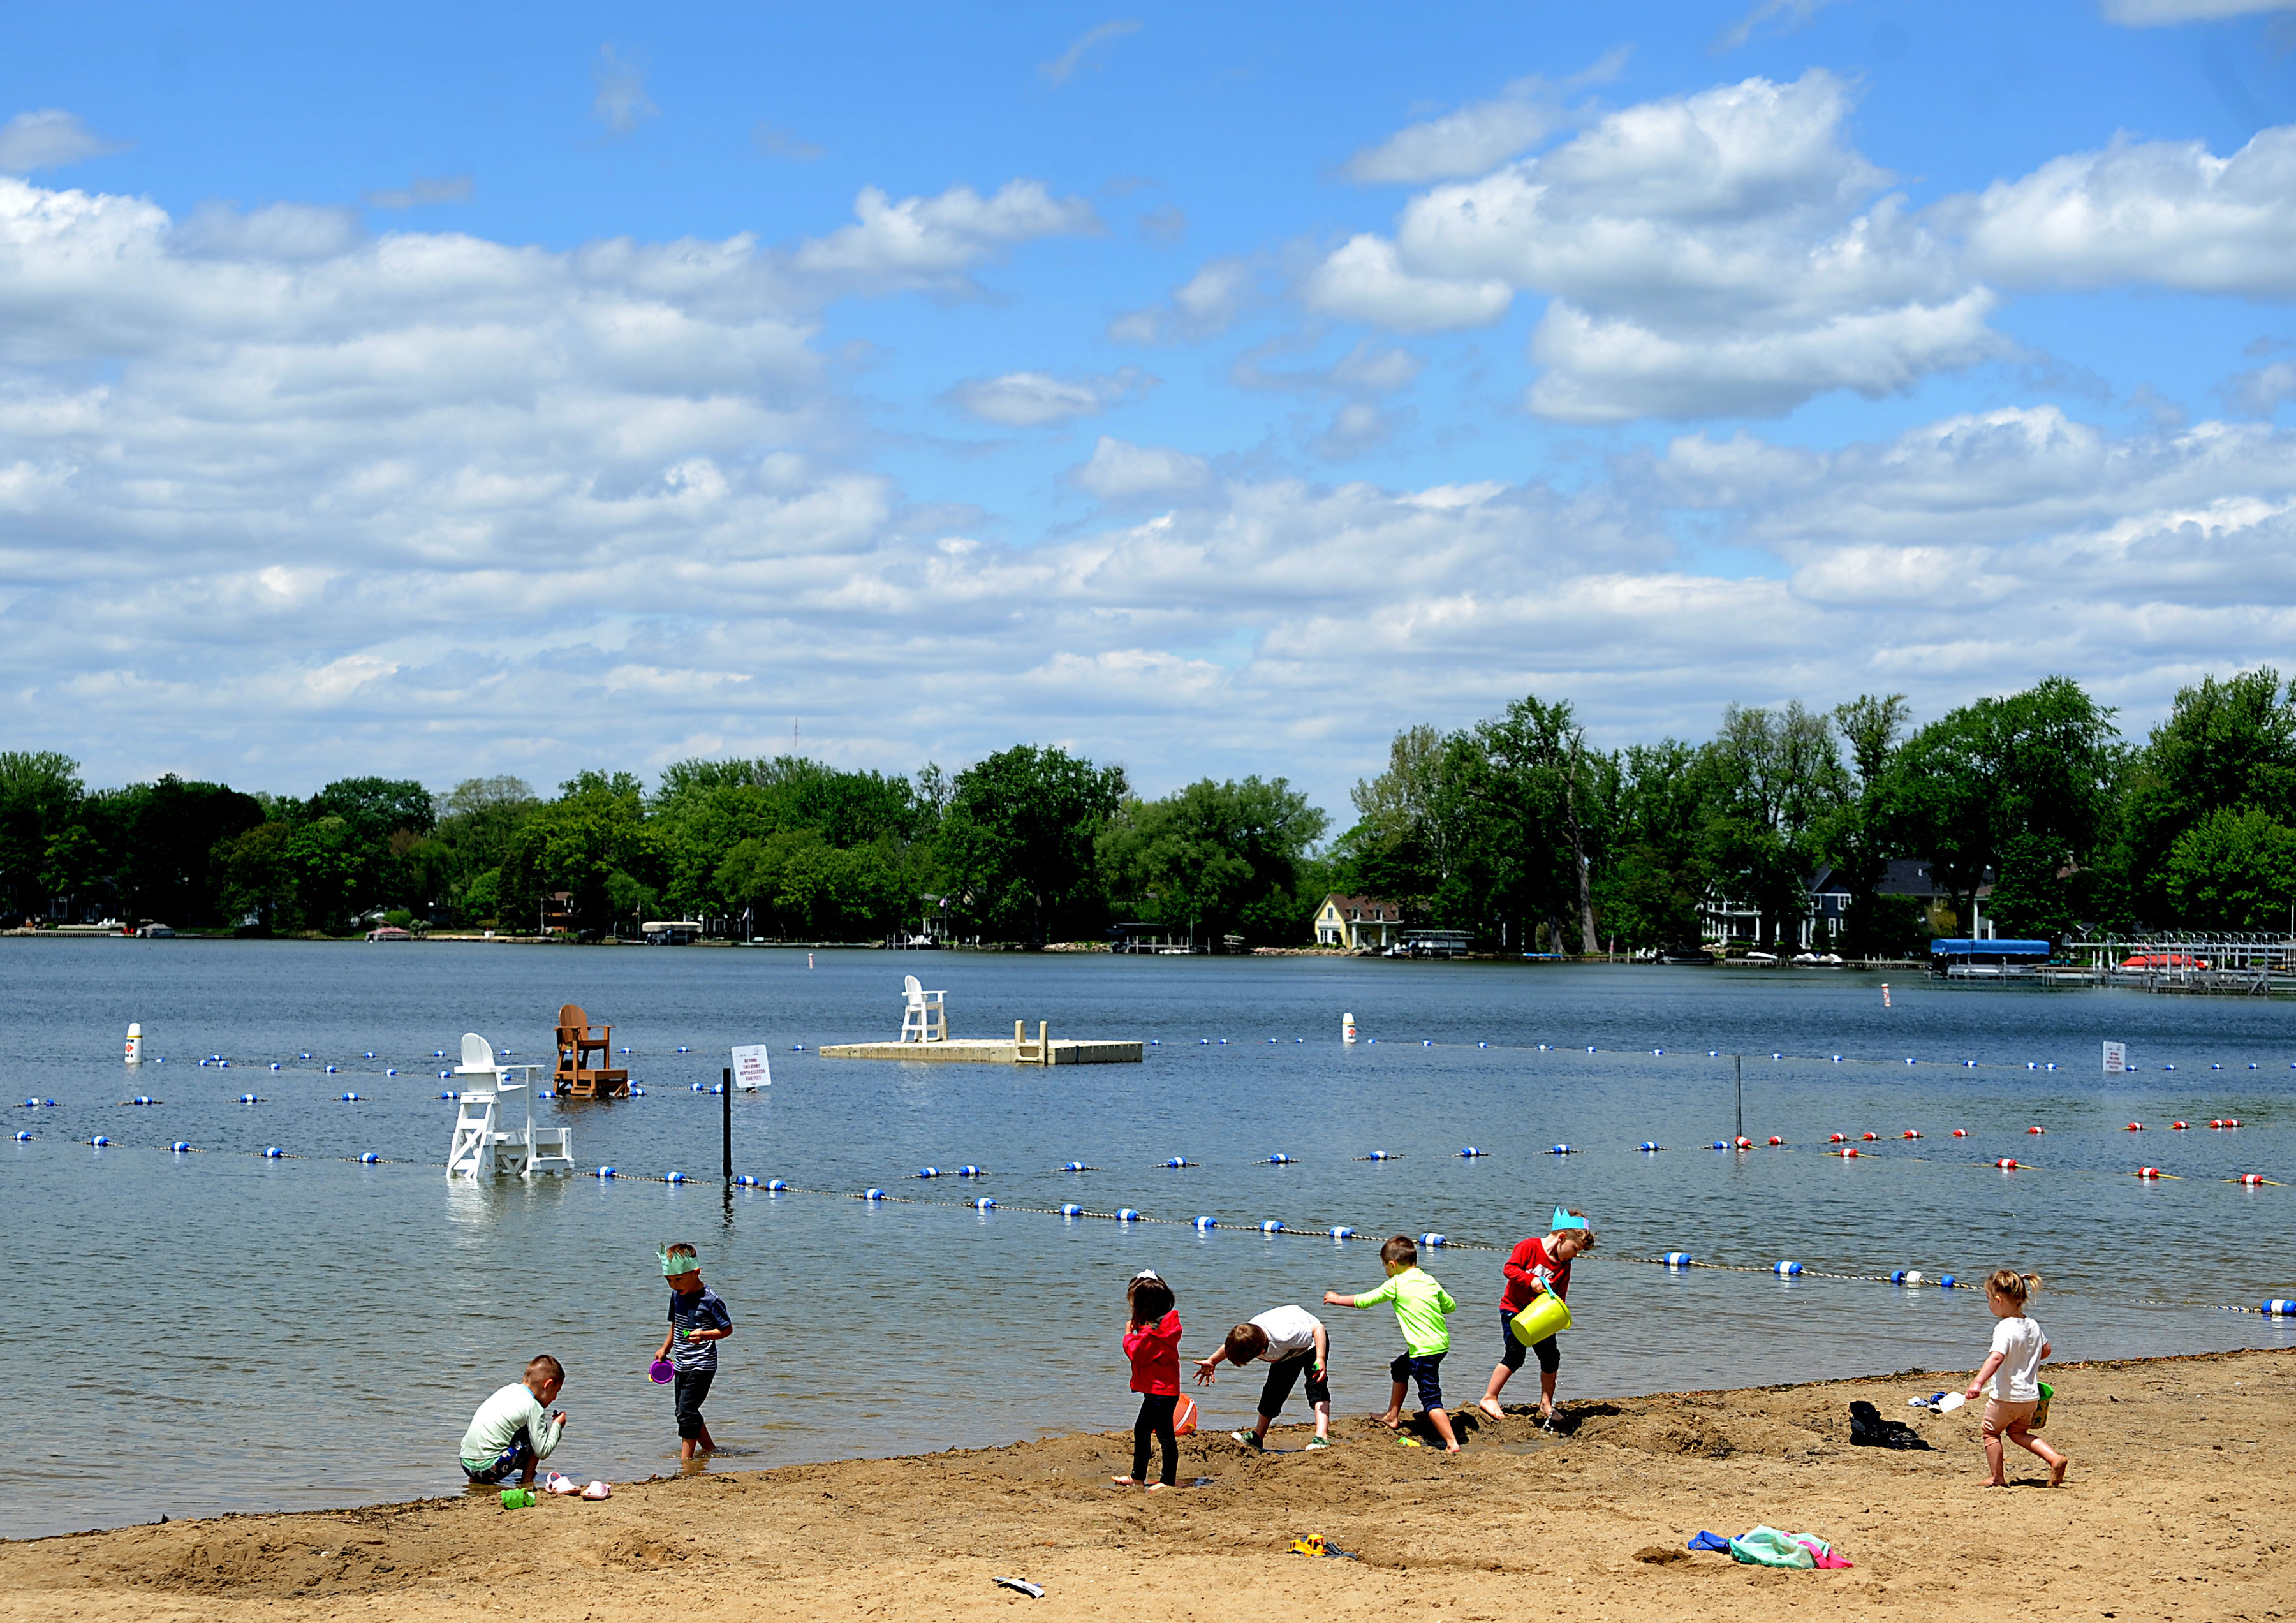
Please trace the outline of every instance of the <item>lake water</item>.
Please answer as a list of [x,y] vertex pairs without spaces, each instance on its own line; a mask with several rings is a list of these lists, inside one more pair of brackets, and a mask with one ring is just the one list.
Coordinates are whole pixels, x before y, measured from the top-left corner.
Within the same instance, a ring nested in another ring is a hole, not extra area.
[[[2296,1004],[1946,984],[1867,974],[1296,959],[1220,959],[20,939],[0,940],[7,1095],[56,1101],[9,1114],[32,1142],[5,1144],[0,1365],[17,1442],[0,1463],[0,1536],[243,1509],[326,1506],[457,1490],[455,1449],[473,1406],[542,1350],[564,1361],[572,1429],[552,1465],[613,1480],[676,1468],[668,1395],[644,1374],[664,1324],[655,1243],[689,1238],[737,1323],[709,1410],[722,1470],[996,1443],[1131,1421],[1120,1337],[1125,1280],[1151,1265],[1174,1283],[1193,1356],[1253,1312],[1380,1281],[1375,1245],[1319,1237],[1330,1225],[1451,1236],[1423,1259],[1463,1302],[1443,1378],[1454,1407],[1478,1397],[1499,1348],[1497,1255],[1562,1201],[1592,1215],[1602,1250],[1576,1271],[1562,1398],[1973,1365],[1990,1333],[1982,1292],[1647,1266],[1666,1250],[1760,1268],[1791,1257],[1816,1274],[1982,1273],[2006,1263],[2048,1276],[2035,1310],[2062,1359],[2291,1344],[2287,1324],[2221,1310],[2296,1293],[2295,1189],[2226,1183],[2244,1172],[2295,1180]],[[472,1184],[441,1169],[454,1111],[437,1073],[465,1029],[545,1063],[560,1003],[609,1021],[646,1098],[537,1105],[537,1119],[571,1126],[578,1164],[695,1178]],[[952,1034],[991,1037],[1043,1018],[1061,1035],[1151,1040],[1144,1065],[1063,1069],[820,1061],[816,1045],[896,1033],[899,975],[948,988]],[[1398,1337],[1390,1314],[1324,1309],[1341,1412],[1380,1408]],[[734,1101],[736,1170],[828,1193],[727,1193],[717,1181],[720,1100],[694,1093],[748,1040],[774,1045],[775,1086]],[[1207,1430],[1248,1421],[1258,1379],[1232,1370],[1201,1400]],[[1743,1054],[1744,1130],[1791,1147],[1715,1153],[1734,1124],[1733,1054]],[[1069,1201],[1179,1223],[1125,1225],[1035,1214]],[[1883,1135],[1854,1162],[1821,1152],[1829,1133]],[[2103,1077],[2099,1042],[2127,1040],[2136,1072]],[[160,1063],[120,1064],[130,1019]],[[874,1184],[917,1204],[840,1199]],[[1351,1010],[1366,1041],[1343,1048],[1340,1017]],[[980,1182],[913,1175],[971,1163]],[[1256,1232],[1270,1217],[1319,1236]]]

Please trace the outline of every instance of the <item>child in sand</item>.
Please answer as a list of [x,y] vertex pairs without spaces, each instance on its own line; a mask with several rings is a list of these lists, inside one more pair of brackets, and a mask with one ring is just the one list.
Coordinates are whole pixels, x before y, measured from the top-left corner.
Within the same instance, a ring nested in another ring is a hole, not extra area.
[[1373,1418],[1390,1430],[1398,1430],[1407,1384],[1415,1380],[1424,1414],[1445,1442],[1447,1453],[1456,1454],[1461,1449],[1442,1405],[1439,1367],[1449,1346],[1446,1316],[1458,1308],[1456,1299],[1436,1281],[1417,1267],[1417,1245],[1408,1235],[1397,1234],[1382,1244],[1381,1254],[1388,1280],[1372,1291],[1351,1296],[1327,1291],[1323,1299],[1326,1305],[1367,1308],[1382,1302],[1392,1303],[1407,1349],[1390,1365],[1392,1389],[1389,1411]]
[[558,1360],[547,1354],[531,1359],[523,1380],[498,1389],[477,1409],[461,1445],[460,1460],[468,1479],[472,1484],[497,1485],[517,1471],[521,1486],[531,1487],[540,1461],[549,1456],[561,1439],[568,1418],[564,1412],[551,1415],[546,1408],[562,1389],[564,1373]]
[[1270,1364],[1258,1406],[1256,1425],[1250,1432],[1232,1432],[1233,1439],[1256,1449],[1264,1448],[1266,1435],[1302,1374],[1306,1376],[1306,1392],[1315,1417],[1316,1437],[1306,1446],[1311,1449],[1327,1448],[1331,1399],[1327,1372],[1328,1335],[1324,1323],[1294,1304],[1267,1311],[1229,1331],[1220,1353],[1195,1363],[1198,1384],[1210,1385],[1222,1361],[1231,1362],[1240,1367],[1256,1359]]
[[2039,1277],[2001,1267],[1987,1280],[1988,1303],[1997,1321],[1989,1353],[1963,1396],[1974,1400],[1989,1379],[1994,1384],[1983,1412],[1981,1429],[1988,1465],[1987,1486],[2005,1486],[2004,1437],[2037,1455],[2050,1466],[2049,1486],[2062,1484],[2070,1462],[2029,1430],[2041,1395],[2037,1367],[2053,1350],[2037,1323],[2025,1314],[2027,1301],[2041,1284]]
[[[1512,1319],[1546,1291],[1566,1300],[1573,1258],[1595,1248],[1596,1236],[1584,1223],[1584,1214],[1556,1207],[1548,1235],[1527,1237],[1516,1245],[1502,1268],[1506,1281],[1501,1305],[1503,1350],[1478,1406],[1496,1421],[1505,1416],[1498,1398],[1512,1374],[1523,1365],[1526,1348],[1513,1335]],[[1527,1349],[1538,1357],[1540,1373],[1539,1416],[1543,1426],[1553,1424],[1560,1355],[1556,1336],[1550,1334]]]
[[673,1391],[682,1462],[716,1448],[701,1412],[719,1365],[717,1343],[734,1333],[730,1315],[720,1299],[702,1283],[695,1247],[680,1242],[659,1250],[661,1272],[672,1292],[668,1316],[670,1327],[656,1357],[674,1362]]
[[1162,1450],[1161,1481],[1148,1485],[1150,1493],[1176,1486],[1177,1456],[1173,1415],[1180,1392],[1178,1362],[1181,1325],[1171,1288],[1152,1270],[1142,1270],[1128,1286],[1128,1320],[1122,1344],[1132,1366],[1131,1389],[1143,1395],[1134,1430],[1135,1450],[1131,1474],[1112,1479],[1116,1485],[1129,1487],[1146,1475],[1152,1433]]

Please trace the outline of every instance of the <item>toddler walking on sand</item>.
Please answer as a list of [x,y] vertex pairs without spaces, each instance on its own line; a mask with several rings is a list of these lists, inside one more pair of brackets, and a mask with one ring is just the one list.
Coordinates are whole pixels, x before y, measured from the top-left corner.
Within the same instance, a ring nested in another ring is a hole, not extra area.
[[2030,1295],[2041,1286],[2040,1277],[2002,1267],[1988,1277],[1988,1303],[1997,1321],[1988,1355],[1963,1396],[1974,1400],[1990,1380],[1994,1386],[1983,1411],[1981,1429],[1988,1465],[1987,1486],[2005,1486],[2004,1437],[2038,1456],[2050,1466],[2049,1486],[2062,1484],[2070,1462],[2030,1430],[2041,1396],[2037,1367],[2053,1350],[2038,1325],[2024,1312]]
[[1122,1345],[1132,1366],[1131,1389],[1143,1395],[1134,1430],[1135,1448],[1132,1473],[1112,1479],[1117,1485],[1130,1487],[1146,1475],[1152,1433],[1163,1450],[1160,1481],[1148,1485],[1150,1493],[1176,1486],[1177,1459],[1173,1414],[1180,1394],[1178,1351],[1182,1331],[1171,1288],[1152,1270],[1142,1270],[1128,1286],[1128,1324]]
[[1400,1429],[1402,1406],[1408,1386],[1415,1380],[1423,1411],[1451,1455],[1461,1450],[1441,1400],[1440,1363],[1448,1348],[1447,1316],[1457,1309],[1456,1300],[1435,1280],[1417,1267],[1417,1244],[1407,1235],[1397,1234],[1382,1244],[1381,1254],[1388,1280],[1374,1291],[1352,1296],[1327,1291],[1323,1299],[1329,1306],[1367,1307],[1384,1302],[1392,1304],[1407,1350],[1390,1364],[1392,1388],[1389,1411],[1374,1419],[1392,1430]]

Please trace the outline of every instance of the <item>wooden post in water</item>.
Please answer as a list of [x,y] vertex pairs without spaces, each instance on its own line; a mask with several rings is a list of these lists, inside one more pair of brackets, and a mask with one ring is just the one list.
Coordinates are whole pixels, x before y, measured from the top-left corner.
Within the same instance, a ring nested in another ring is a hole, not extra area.
[[733,1073],[731,1068],[725,1068],[722,1074],[722,1170],[724,1180],[730,1185],[734,1176],[731,1142],[733,1082]]

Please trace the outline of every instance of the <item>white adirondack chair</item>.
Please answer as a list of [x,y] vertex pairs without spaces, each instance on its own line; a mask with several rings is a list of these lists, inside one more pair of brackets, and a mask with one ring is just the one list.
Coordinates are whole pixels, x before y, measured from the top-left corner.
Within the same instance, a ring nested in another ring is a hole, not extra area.
[[[536,1130],[531,1119],[530,1087],[534,1066],[498,1063],[489,1043],[477,1033],[464,1034],[456,1077],[474,1078],[474,1084],[458,1095],[458,1115],[450,1143],[448,1168],[450,1176],[526,1177],[571,1173],[570,1128]],[[522,1125],[515,1131],[505,1127],[503,1109],[508,1094],[525,1094]],[[507,1080],[512,1070],[521,1073],[518,1083]]]
[[900,1042],[947,1041],[946,991],[922,988],[916,975],[904,976],[905,1008]]

